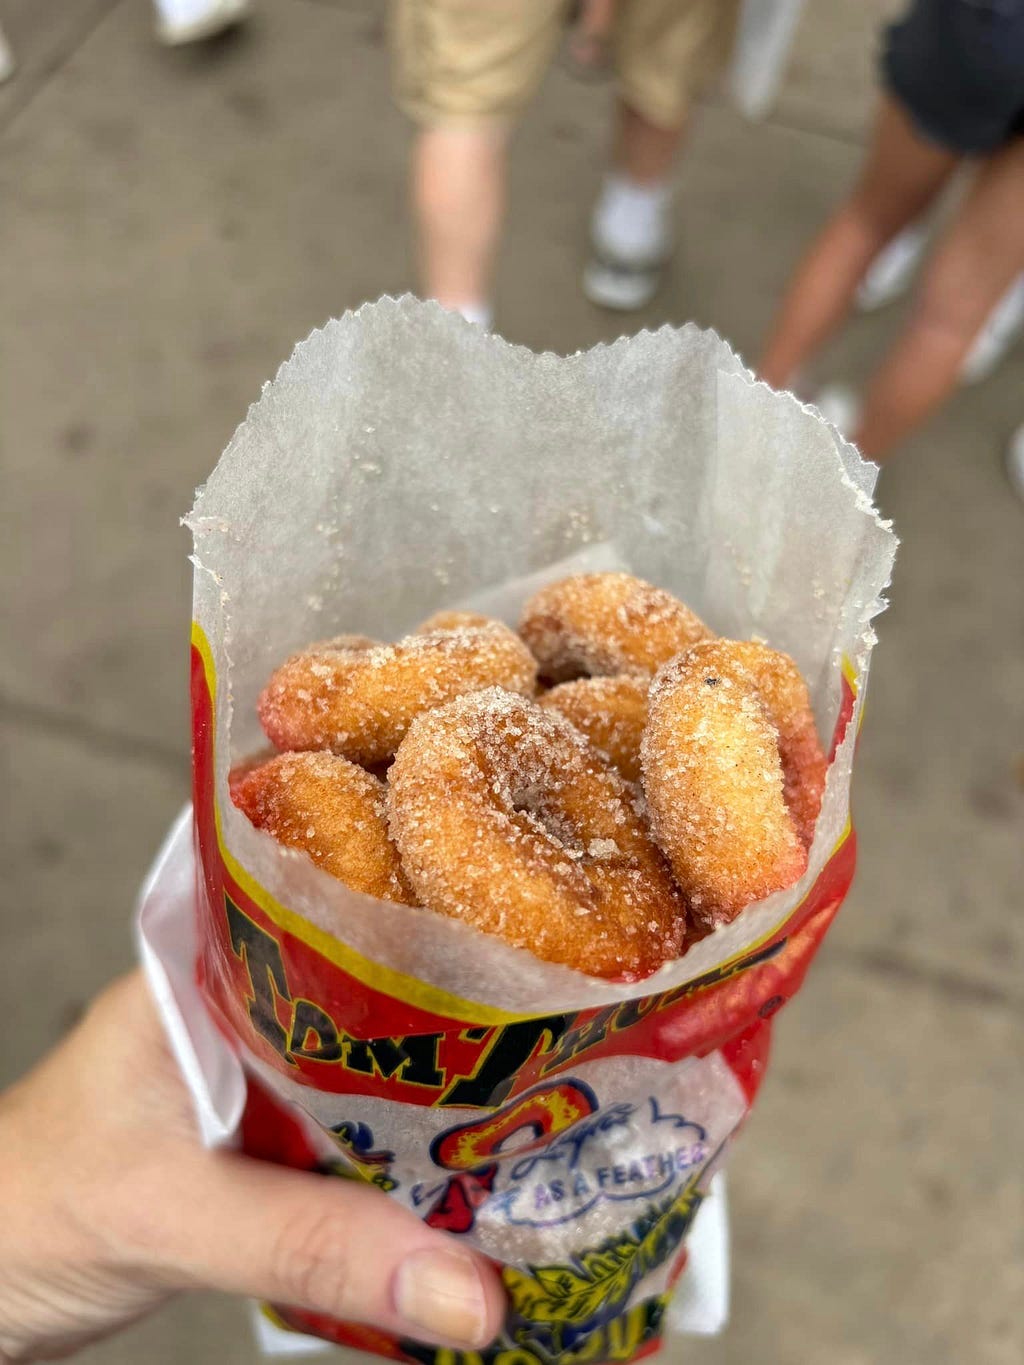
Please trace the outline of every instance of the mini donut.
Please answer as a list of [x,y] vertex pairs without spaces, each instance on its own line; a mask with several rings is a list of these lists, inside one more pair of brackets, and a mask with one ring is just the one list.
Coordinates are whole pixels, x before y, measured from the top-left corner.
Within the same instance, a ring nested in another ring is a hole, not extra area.
[[650,678],[660,665],[695,642],[713,634],[691,610],[667,592],[627,573],[585,573],[545,586],[527,602],[520,623],[519,632],[539,662],[542,677],[555,683],[584,676],[627,674]]
[[710,927],[729,922],[749,903],[792,885],[807,868],[807,848],[802,836],[812,802],[808,796],[798,819],[788,804],[780,735],[772,710],[791,682],[783,684],[784,669],[777,669],[777,680],[763,694],[757,679],[764,670],[772,671],[779,656],[761,646],[715,641],[691,648],[662,667],[650,688],[648,721],[641,748],[643,779],[654,837],[664,851],[696,919]]
[[722,676],[736,676],[739,669],[752,678],[772,724],[778,733],[778,745],[784,779],[784,799],[802,841],[808,848],[811,844],[825,789],[827,761],[818,736],[806,684],[795,662],[786,654],[754,641],[712,640],[692,646],[691,655],[703,666],[715,670]]
[[413,905],[415,901],[402,874],[398,854],[387,832],[383,783],[353,763],[328,752],[282,753],[245,774],[231,789],[232,800],[257,828],[265,830],[283,845],[303,850],[323,869],[353,889],[381,899]]
[[496,621],[484,626],[407,637],[396,644],[357,648],[327,644],[312,647],[292,657],[274,673],[258,701],[259,716],[270,741],[280,750],[329,749],[365,766],[385,761],[394,754],[412,719],[421,711],[443,704],[459,695],[496,685],[531,696],[535,689],[536,663],[520,639],[507,627]]
[[453,630],[466,628],[483,627],[495,624],[495,619],[473,611],[441,609],[428,617],[417,629],[415,633],[421,635],[441,630]]
[[646,975],[682,950],[685,911],[665,862],[649,836],[626,783],[566,719],[514,694],[494,688],[465,696],[414,718],[392,764],[387,799],[391,828],[407,878],[423,905],[533,952],[539,958],[602,977],[633,978]]
[[595,748],[605,755],[629,782],[639,782],[641,773],[640,747],[647,716],[647,680],[621,674],[616,677],[596,677],[576,680],[559,684],[538,698],[539,705],[545,710],[558,712],[573,724]]
[[321,648],[344,649],[358,651],[371,649],[378,646],[381,642],[373,638],[359,634],[343,634],[315,644],[309,647],[315,649]]
[[275,751],[269,746],[265,746],[263,749],[240,760],[230,769],[227,779],[228,790],[230,798],[234,803],[236,791],[249,774],[267,762],[275,756]]

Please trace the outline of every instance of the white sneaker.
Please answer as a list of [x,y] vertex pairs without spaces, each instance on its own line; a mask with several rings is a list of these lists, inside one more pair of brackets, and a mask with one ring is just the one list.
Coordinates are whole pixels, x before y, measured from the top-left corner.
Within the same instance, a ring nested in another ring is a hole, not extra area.
[[2,29],[0,27],[0,83],[8,79],[13,73],[15,69],[15,61]]
[[158,40],[166,46],[176,46],[206,40],[242,22],[250,12],[249,0],[156,0],[158,14],[156,28]]
[[1007,474],[1011,484],[1020,499],[1024,502],[1024,423],[1017,429],[1011,438],[1006,452],[1005,465]]
[[820,390],[813,400],[821,415],[835,427],[847,440],[852,439],[852,433],[856,428],[860,414],[860,403],[856,394],[849,387],[839,384],[832,384]]
[[870,312],[885,306],[907,291],[921,259],[928,237],[927,229],[915,223],[892,239],[874,259],[859,284],[856,295],[856,305],[862,312]]
[[589,260],[584,269],[582,279],[583,292],[591,303],[617,311],[633,311],[646,306],[655,296],[661,284],[664,268],[661,264],[644,267],[603,259],[595,255]]
[[995,369],[1024,329],[1024,274],[1014,283],[993,310],[974,342],[961,367],[960,380],[967,385],[977,383],[987,378]]
[[597,305],[621,311],[638,309],[650,302],[656,294],[672,250],[671,231],[671,190],[667,184],[650,191],[631,186],[620,175],[607,176],[592,216],[590,229],[592,253],[583,273],[582,287],[587,298]]

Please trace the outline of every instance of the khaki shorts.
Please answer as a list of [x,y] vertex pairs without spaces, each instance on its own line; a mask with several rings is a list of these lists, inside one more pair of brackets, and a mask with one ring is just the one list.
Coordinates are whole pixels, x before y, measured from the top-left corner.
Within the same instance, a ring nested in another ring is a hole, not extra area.
[[[568,10],[567,0],[393,0],[392,46],[396,95],[402,109],[419,124],[466,123],[515,119],[537,89],[554,56],[562,36]],[[618,90],[625,102],[657,127],[674,128],[683,123],[692,100],[721,70],[731,49],[739,0],[620,0],[616,10],[610,45]]]

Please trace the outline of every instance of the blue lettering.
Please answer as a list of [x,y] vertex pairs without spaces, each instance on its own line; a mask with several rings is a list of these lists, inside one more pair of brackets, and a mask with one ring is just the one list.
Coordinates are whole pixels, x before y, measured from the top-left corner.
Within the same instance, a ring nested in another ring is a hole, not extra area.
[[678,1150],[677,1157],[677,1164],[680,1171],[701,1163],[705,1159],[706,1149],[702,1143],[696,1143],[688,1147],[683,1147]]
[[513,1165],[510,1172],[512,1179],[520,1180],[528,1178],[540,1163],[563,1162],[570,1171],[576,1168],[584,1147],[590,1140],[627,1123],[634,1111],[634,1105],[621,1103],[613,1106],[606,1111],[576,1125],[545,1149],[525,1156]]
[[446,1183],[442,1182],[432,1185],[426,1185],[422,1182],[416,1182],[411,1189],[412,1203],[417,1207],[428,1200],[434,1200],[446,1187]]
[[502,1215],[507,1219],[512,1220],[513,1207],[520,1191],[517,1187],[494,1194],[488,1205],[489,1212],[493,1215]]

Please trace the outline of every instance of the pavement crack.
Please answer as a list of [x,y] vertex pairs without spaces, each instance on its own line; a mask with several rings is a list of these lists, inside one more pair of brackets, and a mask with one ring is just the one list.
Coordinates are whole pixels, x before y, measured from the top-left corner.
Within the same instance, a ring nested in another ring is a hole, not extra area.
[[85,747],[117,757],[146,762],[180,778],[187,778],[189,767],[188,753],[162,741],[112,730],[83,718],[43,705],[9,697],[0,697],[0,721],[11,722],[73,741]]

